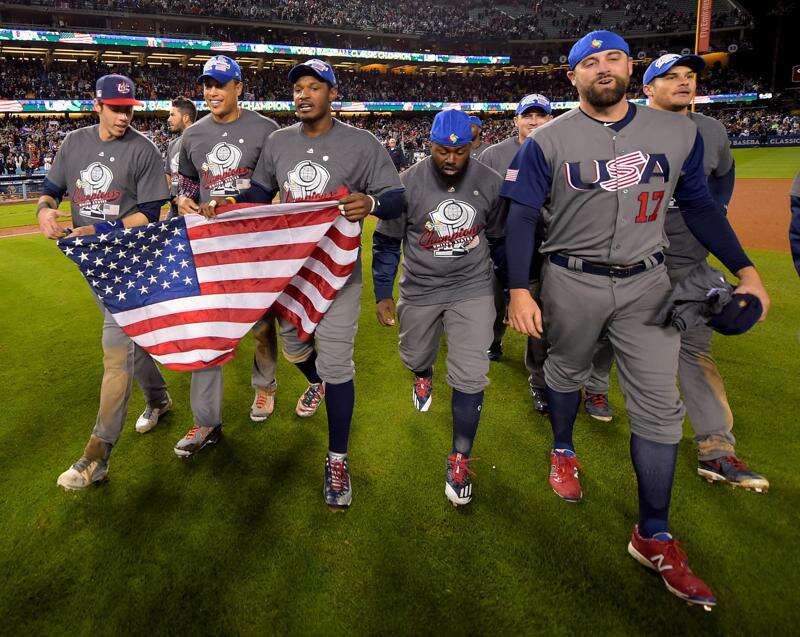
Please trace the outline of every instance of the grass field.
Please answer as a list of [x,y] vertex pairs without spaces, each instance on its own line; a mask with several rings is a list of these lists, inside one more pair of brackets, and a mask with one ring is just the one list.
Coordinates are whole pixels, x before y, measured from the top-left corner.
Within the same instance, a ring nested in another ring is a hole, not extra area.
[[[37,223],[36,216],[36,202],[26,202],[0,205],[0,229],[34,225]],[[68,219],[69,202],[65,201],[59,206],[59,210],[67,211],[62,220]]]
[[186,462],[175,457],[170,448],[189,426],[188,375],[167,373],[175,408],[154,431],[141,437],[131,427],[143,399],[135,388],[127,426],[111,460],[111,483],[83,493],[65,494],[54,485],[57,475],[79,456],[93,423],[101,374],[100,316],[74,266],[38,235],[0,240],[0,298],[5,326],[0,335],[0,385],[4,389],[0,458],[4,481],[0,509],[5,531],[0,546],[2,632],[12,634],[226,633],[359,634],[624,634],[675,635],[792,634],[800,621],[798,564],[792,547],[800,524],[800,435],[797,430],[800,286],[787,254],[755,253],[775,303],[768,321],[746,336],[718,339],[715,352],[729,390],[741,455],[772,480],[770,494],[758,495],[707,484],[695,474],[696,459],[688,427],[680,452],[673,500],[672,529],[684,541],[693,566],[716,590],[720,606],[710,615],[667,594],[659,580],[627,556],[626,543],[636,516],[635,482],[628,455],[628,429],[619,392],[610,397],[620,417],[608,426],[580,416],[575,437],[584,467],[586,500],[577,506],[560,502],[546,484],[549,425],[529,404],[519,335],[507,335],[505,360],[493,365],[476,451],[476,496],[469,508],[454,510],[443,496],[443,467],[450,440],[449,396],[440,359],[431,412],[415,413],[410,402],[410,377],[399,362],[395,331],[376,326],[371,286],[366,284],[356,355],[357,406],[351,444],[354,505],[344,514],[332,514],[321,502],[322,463],[327,439],[324,412],[305,422],[293,416],[294,401],[304,386],[299,373],[281,360],[277,413],[257,426],[249,421],[251,337],[225,370],[225,439],[219,446]]
[[736,164],[736,178],[760,178],[793,179],[800,169],[800,147],[786,147],[784,148],[752,148],[734,149],[733,152]]

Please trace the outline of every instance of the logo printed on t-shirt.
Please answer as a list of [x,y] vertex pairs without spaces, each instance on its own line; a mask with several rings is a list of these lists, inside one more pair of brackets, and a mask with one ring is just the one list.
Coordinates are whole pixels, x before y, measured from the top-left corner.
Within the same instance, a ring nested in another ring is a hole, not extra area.
[[234,196],[250,187],[249,169],[239,167],[242,156],[242,150],[237,146],[226,141],[216,144],[206,155],[206,160],[201,167],[203,172],[202,179],[203,186],[210,191],[210,196]]
[[423,249],[432,250],[436,257],[458,257],[463,256],[479,245],[480,240],[478,235],[483,225],[473,226],[477,215],[476,211],[473,206],[465,202],[453,199],[448,199],[441,202],[434,211],[428,213],[429,220],[425,221],[425,230],[420,237],[419,244]]
[[80,215],[97,219],[116,218],[119,214],[119,205],[109,203],[119,199],[122,191],[116,190],[109,190],[114,177],[110,168],[99,162],[93,162],[80,172],[79,177],[76,181],[76,188],[72,195],[72,201],[78,207]]
[[319,194],[323,194],[330,179],[330,174],[326,168],[321,165],[309,160],[302,160],[297,164],[287,174],[287,178],[283,185],[284,191],[289,194],[292,200],[300,199]]

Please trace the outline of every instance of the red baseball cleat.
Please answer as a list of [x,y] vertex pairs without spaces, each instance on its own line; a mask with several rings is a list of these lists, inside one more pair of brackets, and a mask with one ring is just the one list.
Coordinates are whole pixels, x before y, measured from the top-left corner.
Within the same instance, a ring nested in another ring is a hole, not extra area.
[[578,475],[579,471],[581,467],[574,452],[569,450],[560,449],[551,451],[551,462],[549,478],[549,484],[557,495],[568,502],[576,502],[582,500],[582,490]]
[[670,592],[691,604],[702,605],[705,610],[710,611],[712,607],[716,605],[716,598],[708,586],[698,577],[693,573],[688,564],[687,557],[679,547],[679,543],[667,533],[659,534],[669,539],[644,538],[640,536],[638,525],[635,525],[631,539],[628,545],[628,552],[632,557],[645,566],[659,573],[667,588]]

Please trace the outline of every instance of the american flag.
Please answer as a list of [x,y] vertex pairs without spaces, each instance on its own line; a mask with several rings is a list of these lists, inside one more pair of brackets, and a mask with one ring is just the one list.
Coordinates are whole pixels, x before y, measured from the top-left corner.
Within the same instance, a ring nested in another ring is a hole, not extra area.
[[342,193],[332,193],[323,201],[260,206],[240,205],[212,220],[194,214],[136,228],[117,228],[102,234],[62,238],[58,243],[65,255],[75,262],[93,290],[128,336],[168,369],[190,371],[221,365],[234,357],[236,344],[269,308],[297,326],[300,337],[308,339],[357,264],[360,241],[360,224],[345,220],[335,205]]

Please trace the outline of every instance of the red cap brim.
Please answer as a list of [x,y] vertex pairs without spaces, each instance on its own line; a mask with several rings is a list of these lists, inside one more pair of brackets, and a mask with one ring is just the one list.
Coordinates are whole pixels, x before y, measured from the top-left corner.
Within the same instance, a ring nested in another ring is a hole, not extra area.
[[140,101],[136,100],[132,98],[112,98],[110,99],[99,99],[98,102],[103,104],[125,106],[132,106],[143,105],[144,103]]

